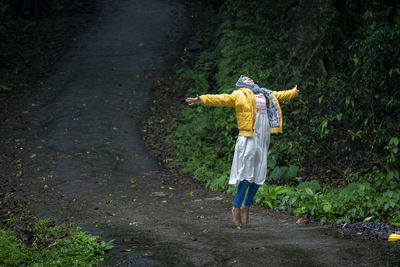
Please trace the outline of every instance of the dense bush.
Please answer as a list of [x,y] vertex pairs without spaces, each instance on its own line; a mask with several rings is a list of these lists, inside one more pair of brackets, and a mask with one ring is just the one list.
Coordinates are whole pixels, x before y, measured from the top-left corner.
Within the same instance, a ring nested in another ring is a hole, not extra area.
[[396,226],[400,226],[400,212],[397,207],[400,205],[400,191],[399,172],[393,172],[383,173],[375,169],[370,174],[360,177],[357,175],[352,176],[348,182],[338,187],[334,187],[326,184],[321,186],[319,182],[315,180],[300,183],[297,187],[290,186],[264,185],[256,196],[255,202],[266,206],[272,209],[276,207],[280,210],[285,210],[293,214],[322,222],[333,220],[350,222],[348,221],[362,220],[372,215],[374,221],[386,221]]
[[[395,223],[400,221],[399,214],[392,208],[400,203],[396,196],[399,192],[399,147],[400,95],[399,91],[400,27],[399,4],[389,2],[383,5],[376,1],[338,1],[335,5],[335,10],[318,24],[321,41],[316,48],[322,62],[326,65],[327,75],[322,77],[310,66],[301,61],[290,61],[295,31],[297,1],[285,1],[278,4],[272,1],[252,1],[236,0],[224,2],[213,17],[204,33],[199,33],[196,39],[206,47],[198,56],[186,55],[186,60],[195,64],[184,64],[178,72],[189,95],[209,93],[230,93],[239,75],[249,75],[261,86],[274,90],[283,90],[296,83],[301,87],[301,93],[299,97],[283,105],[284,134],[273,136],[268,157],[268,185],[263,186],[257,196],[256,201],[271,207],[284,205],[289,212],[322,221],[335,219],[358,220],[370,214],[378,220],[384,220]],[[176,120],[176,130],[172,137],[177,149],[177,164],[181,165],[199,180],[216,189],[226,189],[237,131],[234,113],[232,109],[199,106],[184,109],[180,118]],[[379,187],[372,177],[385,180],[385,185]],[[307,184],[298,182],[316,180]],[[354,182],[354,176],[360,179]],[[229,187],[228,192],[235,191]]]

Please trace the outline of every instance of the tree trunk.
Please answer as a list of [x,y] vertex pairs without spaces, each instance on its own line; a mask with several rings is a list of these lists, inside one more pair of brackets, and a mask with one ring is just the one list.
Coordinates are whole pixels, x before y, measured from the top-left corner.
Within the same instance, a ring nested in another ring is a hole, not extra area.
[[312,72],[325,77],[327,76],[323,55],[321,48],[321,38],[324,32],[324,27],[335,9],[334,5],[335,1],[333,0],[300,0],[296,10],[294,31],[291,40],[293,40],[293,49],[291,53],[288,65],[293,62],[297,65],[303,65],[305,70],[307,67]]

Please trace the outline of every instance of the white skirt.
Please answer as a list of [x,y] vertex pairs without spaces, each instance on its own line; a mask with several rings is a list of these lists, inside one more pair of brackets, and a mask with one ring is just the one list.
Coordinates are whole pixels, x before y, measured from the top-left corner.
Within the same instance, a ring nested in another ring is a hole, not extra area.
[[254,135],[253,137],[239,136],[236,142],[230,177],[229,184],[238,186],[241,181],[245,180],[261,185],[265,182],[267,171],[267,156],[270,140],[270,131],[268,118],[267,114],[257,114],[255,125]]

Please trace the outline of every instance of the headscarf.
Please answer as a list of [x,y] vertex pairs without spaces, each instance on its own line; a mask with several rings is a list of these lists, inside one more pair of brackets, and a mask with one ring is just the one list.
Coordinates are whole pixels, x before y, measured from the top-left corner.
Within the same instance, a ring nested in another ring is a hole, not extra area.
[[265,97],[265,98],[270,100],[271,104],[269,104],[269,101],[266,101],[267,112],[269,121],[269,124],[271,128],[278,127],[279,125],[279,113],[278,106],[275,100],[275,99],[271,93],[271,91],[265,88],[261,88],[256,84],[255,83],[251,85],[248,84],[243,82],[243,77],[246,77],[242,75],[241,75],[236,83],[236,89],[243,88],[247,88],[251,90],[254,94],[257,94],[262,93]]

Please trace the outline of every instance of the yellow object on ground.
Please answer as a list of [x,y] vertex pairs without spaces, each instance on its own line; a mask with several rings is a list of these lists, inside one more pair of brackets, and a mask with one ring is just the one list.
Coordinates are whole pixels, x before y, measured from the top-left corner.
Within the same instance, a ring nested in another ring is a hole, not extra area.
[[388,239],[388,241],[394,242],[399,241],[400,241],[400,234],[391,234]]

